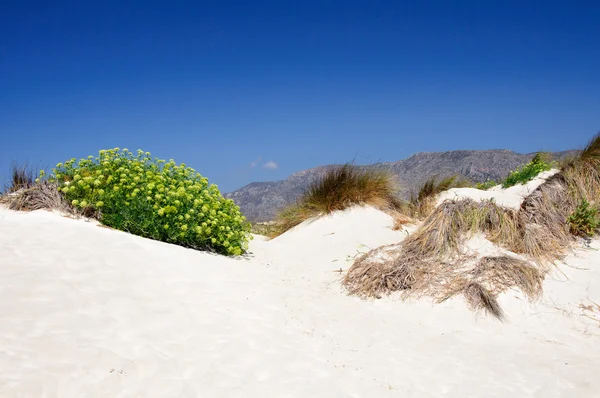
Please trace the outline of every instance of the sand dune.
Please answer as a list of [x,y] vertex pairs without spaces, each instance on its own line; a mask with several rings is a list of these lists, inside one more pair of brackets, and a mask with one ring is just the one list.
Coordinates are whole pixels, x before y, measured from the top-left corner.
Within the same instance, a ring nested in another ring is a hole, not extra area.
[[369,301],[347,296],[341,287],[339,269],[346,270],[357,253],[403,239],[409,231],[392,231],[392,218],[372,208],[355,208],[304,224],[269,242],[257,236],[246,258],[232,259],[152,241],[48,212],[18,213],[0,208],[0,397],[399,397],[482,397],[595,397],[600,389],[600,313],[591,307],[600,300],[600,241],[593,241],[590,248],[580,248],[545,283],[544,299],[532,306],[515,291],[499,298],[509,317],[506,323],[468,311],[461,299],[435,305],[426,300],[402,302],[393,297]]
[[481,190],[473,188],[453,188],[443,192],[437,196],[437,205],[446,200],[458,200],[468,198],[475,200],[492,200],[498,205],[514,209],[518,209],[525,197],[532,193],[538,187],[546,181],[550,177],[557,173],[559,169],[554,169],[542,172],[535,178],[524,184],[518,184],[505,189],[500,184],[487,190]]

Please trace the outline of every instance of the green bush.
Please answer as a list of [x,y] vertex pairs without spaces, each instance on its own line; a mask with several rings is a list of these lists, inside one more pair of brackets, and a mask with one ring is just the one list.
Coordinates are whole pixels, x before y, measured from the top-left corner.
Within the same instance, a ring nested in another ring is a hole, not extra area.
[[149,152],[138,151],[136,156],[126,149],[115,148],[111,150],[101,150],[97,157],[90,156],[77,162],[73,159],[57,165],[49,179],[58,182],[60,191],[71,204],[89,214],[97,214],[100,221],[107,226],[141,236],[197,249],[214,251],[224,254],[241,255],[247,248],[250,226],[233,201],[223,198],[216,185],[209,185],[207,179],[184,164],[177,165],[172,159],[168,162],[151,157]]
[[598,228],[600,227],[600,220],[598,208],[589,204],[585,199],[580,204],[569,217],[568,220],[570,231],[573,235],[585,237],[593,236]]
[[547,155],[542,153],[537,153],[530,162],[511,172],[506,179],[502,183],[502,187],[507,188],[519,184],[523,184],[533,179],[541,172],[549,170],[552,168],[552,163],[548,159]]
[[484,182],[477,183],[475,184],[475,188],[481,190],[487,190],[497,185],[499,185],[499,183],[493,180],[489,180],[489,179]]

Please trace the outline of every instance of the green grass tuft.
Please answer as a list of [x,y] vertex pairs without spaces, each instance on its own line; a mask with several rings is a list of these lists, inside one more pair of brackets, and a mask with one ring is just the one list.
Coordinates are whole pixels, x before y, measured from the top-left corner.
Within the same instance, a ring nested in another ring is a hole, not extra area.
[[511,172],[508,176],[502,183],[503,188],[507,188],[519,184],[523,184],[535,178],[540,173],[551,169],[553,165],[549,160],[547,154],[538,152],[530,162]]
[[475,184],[475,188],[481,190],[487,190],[495,186],[499,185],[499,183],[493,180],[489,180],[489,179],[484,182],[477,183]]
[[570,231],[573,235],[585,237],[592,237],[600,226],[600,218],[598,208],[592,205],[585,199],[582,201],[568,218],[569,228]]

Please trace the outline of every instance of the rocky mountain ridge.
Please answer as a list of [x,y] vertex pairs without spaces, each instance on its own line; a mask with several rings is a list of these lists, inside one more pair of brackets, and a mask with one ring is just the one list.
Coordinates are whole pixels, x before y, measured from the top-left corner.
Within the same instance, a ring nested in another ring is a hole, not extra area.
[[[369,168],[381,168],[389,170],[396,176],[399,184],[401,197],[408,198],[427,179],[433,175],[446,176],[456,174],[464,176],[474,182],[483,182],[489,179],[499,181],[506,177],[510,171],[531,160],[535,153],[521,154],[508,150],[455,150],[443,152],[422,152],[414,154],[407,158],[393,162],[384,162],[361,166]],[[300,171],[294,173],[284,180],[265,182],[253,182],[235,191],[223,195],[235,201],[249,220],[254,221],[265,221],[272,220],[280,209],[297,200],[311,183],[321,176],[330,168],[337,165],[327,165]],[[553,158],[560,159],[575,155],[578,151],[571,150],[551,154]]]

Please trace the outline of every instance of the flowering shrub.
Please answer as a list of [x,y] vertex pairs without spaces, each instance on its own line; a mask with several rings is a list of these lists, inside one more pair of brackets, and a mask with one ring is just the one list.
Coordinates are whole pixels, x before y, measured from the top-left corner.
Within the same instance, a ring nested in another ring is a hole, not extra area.
[[72,159],[64,163],[58,163],[49,180],[58,182],[60,191],[73,206],[89,212],[97,212],[102,223],[113,228],[129,232],[136,235],[189,247],[233,255],[241,255],[247,248],[250,226],[232,200],[223,198],[215,184],[208,185],[208,180],[184,164],[177,165],[173,160],[167,162],[151,157],[150,153],[139,150],[136,155],[126,149],[115,148],[110,150],[101,150],[97,157],[90,156],[86,159]]

